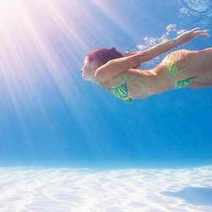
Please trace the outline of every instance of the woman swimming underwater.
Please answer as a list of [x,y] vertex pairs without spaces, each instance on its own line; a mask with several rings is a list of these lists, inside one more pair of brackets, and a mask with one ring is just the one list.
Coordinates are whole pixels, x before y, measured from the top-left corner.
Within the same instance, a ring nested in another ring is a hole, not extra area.
[[161,63],[152,69],[146,70],[140,69],[139,66],[143,63],[152,59],[182,44],[190,41],[194,38],[200,36],[208,36],[207,30],[200,30],[199,28],[195,28],[185,32],[174,39],[163,42],[146,50],[142,51],[132,52],[127,54],[123,54],[114,48],[108,49],[98,49],[91,52],[86,56],[82,70],[82,75],[84,79],[93,81],[98,83],[108,90],[117,97],[125,101],[130,101],[134,99],[143,99],[151,95],[154,95],[173,88],[183,88],[187,87],[192,88],[198,88],[212,86],[212,48],[205,49],[197,51],[192,51],[183,49],[175,51],[169,54],[163,59]]

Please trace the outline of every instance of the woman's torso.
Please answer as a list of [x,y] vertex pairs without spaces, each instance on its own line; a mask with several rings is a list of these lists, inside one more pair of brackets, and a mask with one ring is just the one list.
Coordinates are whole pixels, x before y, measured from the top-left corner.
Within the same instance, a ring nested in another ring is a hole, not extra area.
[[[128,93],[129,97],[134,98],[141,98],[155,94],[172,88],[176,88],[176,82],[180,82],[185,87],[192,84],[192,81],[199,81],[204,80],[204,76],[203,71],[207,69],[207,67],[203,68],[204,64],[206,64],[204,52],[202,54],[198,51],[193,51],[182,49],[184,50],[178,50],[171,53],[166,56],[159,65],[156,66],[153,70],[158,73],[159,80],[155,81],[154,85],[151,83],[147,83],[144,79],[140,78],[131,78],[127,79],[126,74],[124,73],[115,78],[106,86],[115,88],[117,86],[122,85],[127,83]],[[187,83],[185,82],[187,79]]]

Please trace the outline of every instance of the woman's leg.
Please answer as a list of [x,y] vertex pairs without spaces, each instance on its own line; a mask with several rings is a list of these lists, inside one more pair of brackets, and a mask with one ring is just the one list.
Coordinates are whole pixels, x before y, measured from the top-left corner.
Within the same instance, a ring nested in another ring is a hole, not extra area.
[[212,83],[210,83],[204,82],[206,83],[202,82],[199,82],[196,81],[192,82],[193,83],[189,86],[192,88],[201,88],[212,87]]
[[208,48],[206,49],[200,50],[195,53],[195,57],[191,59],[193,59],[193,67],[190,69],[195,71],[192,73],[197,77],[197,79],[194,79],[192,85],[192,87],[211,87],[212,85],[212,48]]

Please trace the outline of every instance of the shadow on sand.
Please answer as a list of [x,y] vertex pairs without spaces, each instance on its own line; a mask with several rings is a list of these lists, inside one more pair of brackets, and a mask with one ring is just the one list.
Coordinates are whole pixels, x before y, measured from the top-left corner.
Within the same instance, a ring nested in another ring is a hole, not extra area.
[[208,205],[212,206],[212,187],[188,187],[176,192],[162,192],[163,195],[175,197],[184,199],[187,202],[191,204],[198,205]]

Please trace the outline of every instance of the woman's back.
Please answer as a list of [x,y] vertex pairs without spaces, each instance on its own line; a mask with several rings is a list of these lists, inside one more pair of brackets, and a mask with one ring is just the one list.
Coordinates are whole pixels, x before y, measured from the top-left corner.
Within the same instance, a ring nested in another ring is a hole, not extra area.
[[193,51],[182,49],[183,50],[178,50],[170,53],[163,59],[161,63],[151,70],[146,70],[143,72],[154,72],[158,74],[154,81],[154,84],[145,80],[145,81],[141,78],[136,79],[128,82],[129,92],[131,96],[136,97],[149,96],[173,88],[178,88],[187,87],[201,75],[201,73],[197,71],[199,62],[197,51]]

